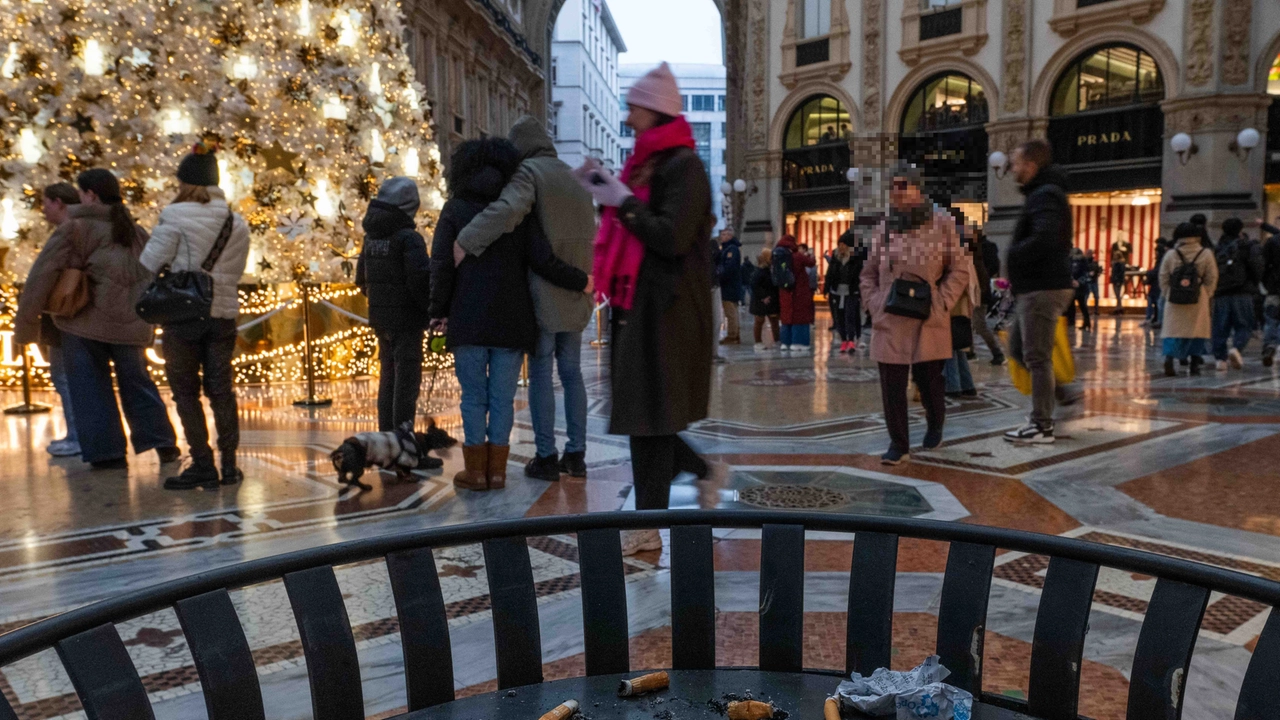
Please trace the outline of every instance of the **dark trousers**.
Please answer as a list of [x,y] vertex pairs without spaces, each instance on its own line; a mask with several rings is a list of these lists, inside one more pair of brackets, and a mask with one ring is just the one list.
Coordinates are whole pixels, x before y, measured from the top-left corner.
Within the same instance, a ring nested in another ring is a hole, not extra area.
[[179,418],[183,427],[192,460],[197,465],[211,467],[214,461],[204,412],[200,397],[202,387],[212,409],[222,467],[235,467],[239,436],[237,403],[233,387],[232,362],[237,336],[235,319],[209,318],[164,327],[163,346],[167,375]]
[[634,490],[637,510],[668,510],[671,483],[680,472],[689,472],[704,478],[708,471],[707,463],[699,456],[676,434],[662,436],[630,437],[630,444]]
[[892,448],[906,453],[910,448],[907,389],[909,373],[919,388],[929,430],[941,430],[945,419],[945,382],[943,372],[946,360],[935,360],[911,365],[879,363],[879,368],[884,416]]
[[843,309],[844,337],[847,341],[860,341],[862,334],[862,310],[860,300],[860,295],[851,294],[846,296]]
[[[106,343],[63,333],[63,348],[70,390],[75,406],[75,421],[84,462],[110,461],[126,457],[128,447],[120,414],[122,408],[129,425],[134,452],[141,453],[155,448],[176,446],[176,435],[159,392],[147,369],[143,347]],[[111,381],[113,366],[119,390],[119,404]]]
[[420,392],[424,354],[423,345],[423,330],[412,331],[377,332],[379,345],[380,377],[377,404],[379,431],[391,431],[407,421],[412,422],[416,419],[416,408]]
[[840,303],[840,297],[833,294],[827,296],[831,322],[831,331],[838,334],[842,341],[849,340],[845,335],[845,325],[841,322],[842,314]]
[[1088,303],[1088,292],[1079,292],[1078,288],[1074,298],[1073,304],[1068,307],[1067,316],[1069,325],[1074,326],[1077,306],[1082,314],[1083,326],[1086,328],[1091,327],[1091,318]]

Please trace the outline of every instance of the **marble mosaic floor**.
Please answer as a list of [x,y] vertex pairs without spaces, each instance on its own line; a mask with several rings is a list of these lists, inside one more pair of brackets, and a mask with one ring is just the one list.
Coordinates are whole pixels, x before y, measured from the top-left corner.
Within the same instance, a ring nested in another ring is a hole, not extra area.
[[[946,442],[899,468],[884,468],[876,457],[885,447],[877,370],[865,354],[831,355],[825,320],[820,318],[814,356],[785,357],[741,346],[721,349],[728,362],[715,366],[711,418],[686,433],[696,449],[731,466],[730,483],[720,491],[721,507],[877,513],[1034,530],[1174,555],[1280,580],[1280,495],[1274,492],[1275,463],[1280,462],[1280,372],[1260,367],[1256,339],[1245,370],[1164,379],[1154,337],[1134,319],[1103,318],[1098,334],[1076,334],[1076,360],[1085,400],[1066,411],[1053,446],[1014,447],[999,436],[1022,420],[1028,405],[983,349],[973,368],[980,396],[949,400]],[[607,352],[586,346],[583,357],[590,400],[588,480],[549,483],[521,478],[516,468],[534,453],[524,398],[519,396],[512,473],[502,493],[455,492],[448,480],[462,461],[452,453],[443,472],[412,484],[372,477],[372,493],[338,486],[326,454],[344,438],[372,426],[374,385],[363,379],[321,388],[336,401],[331,408],[304,410],[290,405],[301,390],[292,386],[240,389],[245,484],[224,491],[176,493],[160,490],[161,470],[153,454],[132,458],[129,471],[91,472],[76,459],[51,459],[43,446],[63,431],[60,413],[0,419],[0,484],[6,503],[0,518],[0,632],[127,590],[209,568],[322,544],[404,530],[490,519],[634,508],[626,439],[608,436]],[[1083,672],[1089,692],[1081,712],[1099,718],[1123,718],[1130,662],[1154,581],[1147,577],[1103,569],[1097,585]],[[1268,610],[1238,597],[1212,597],[1187,684],[1185,719],[1210,720],[1232,716],[1236,691]],[[405,704],[398,627],[384,565],[365,563],[337,569],[359,650],[369,716],[392,715]],[[298,633],[281,583],[268,583],[232,593],[252,649],[271,718],[309,718],[311,708]],[[1044,557],[1001,553],[993,582],[985,660],[988,688],[1015,696],[1025,694],[1032,632],[1046,564]],[[450,620],[457,691],[466,694],[492,689],[496,673],[484,561],[478,546],[435,553]],[[576,539],[567,536],[530,539],[548,679],[582,673],[582,633]],[[202,698],[176,616],[166,610],[118,626],[160,718],[203,717]],[[806,666],[836,668],[842,664],[851,536],[813,533],[806,546]],[[755,663],[759,532],[717,531],[715,551],[720,664]],[[931,653],[946,547],[938,542],[902,540],[895,600],[894,667],[910,667]],[[627,562],[632,667],[664,667],[670,660],[669,558],[652,552]],[[24,719],[84,717],[52,651],[0,668],[0,690]],[[420,409],[460,436],[456,384],[442,378]],[[696,506],[696,489],[683,477],[672,489],[672,507]],[[917,443],[924,429],[920,407],[912,405],[912,430]],[[15,393],[0,393],[4,405],[18,401]]]

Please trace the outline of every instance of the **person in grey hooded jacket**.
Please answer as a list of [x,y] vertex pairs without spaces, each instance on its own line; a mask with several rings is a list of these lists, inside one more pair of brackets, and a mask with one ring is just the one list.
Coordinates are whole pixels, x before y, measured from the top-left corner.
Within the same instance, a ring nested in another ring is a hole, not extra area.
[[[524,468],[527,476],[545,480],[558,480],[562,472],[578,478],[586,477],[585,463],[587,398],[580,363],[582,336],[593,312],[590,296],[557,287],[530,272],[529,283],[540,333],[535,355],[529,361],[529,404],[538,455]],[[517,228],[529,213],[535,212],[557,258],[589,274],[592,266],[596,219],[591,196],[580,187],[569,166],[558,158],[553,142],[538,119],[525,115],[514,124],[509,137],[523,158],[520,166],[499,197],[469,223],[456,238],[455,259],[459,264],[466,254],[481,256],[492,242]],[[552,376],[552,361],[557,365],[564,392],[567,439],[562,459],[558,459],[555,440],[555,401]]]

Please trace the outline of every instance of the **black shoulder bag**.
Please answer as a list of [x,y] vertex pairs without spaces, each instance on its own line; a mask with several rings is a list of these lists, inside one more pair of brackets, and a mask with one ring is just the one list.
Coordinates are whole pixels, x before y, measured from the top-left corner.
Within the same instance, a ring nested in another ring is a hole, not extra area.
[[[896,277],[890,286],[884,305],[884,311],[887,313],[920,320],[928,320],[932,309],[932,286],[926,281],[916,276],[918,282]],[[886,252],[889,256],[890,272],[892,273],[891,237],[886,225],[885,240]]]
[[141,319],[150,324],[173,325],[208,318],[210,314],[214,289],[213,279],[210,273],[223,251],[232,232],[234,215],[229,213],[209,254],[198,271],[192,270],[171,272],[168,265],[161,268],[156,277],[140,297],[136,305],[136,312]]

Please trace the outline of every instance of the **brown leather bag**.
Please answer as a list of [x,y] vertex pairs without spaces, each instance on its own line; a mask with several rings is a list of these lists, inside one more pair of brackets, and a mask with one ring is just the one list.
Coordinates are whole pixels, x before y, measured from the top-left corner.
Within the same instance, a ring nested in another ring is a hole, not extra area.
[[[90,302],[90,294],[89,279],[83,268],[75,267],[63,268],[46,303],[45,312],[57,317],[72,318],[84,309]],[[76,226],[72,226],[73,248],[78,250],[80,237]]]

